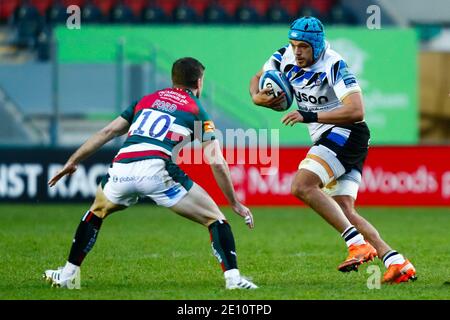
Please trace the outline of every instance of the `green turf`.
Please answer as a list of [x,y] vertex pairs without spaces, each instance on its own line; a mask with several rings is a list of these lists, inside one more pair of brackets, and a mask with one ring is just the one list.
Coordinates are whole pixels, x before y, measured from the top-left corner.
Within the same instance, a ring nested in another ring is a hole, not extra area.
[[[363,208],[359,211],[373,223],[391,246],[403,253],[416,265],[419,278],[417,282],[369,290],[366,284],[369,276],[367,272],[368,265],[362,265],[358,273],[344,274],[336,271],[336,267],[346,256],[345,244],[336,232],[311,211],[303,208],[253,208],[257,227],[250,232],[239,218],[226,207],[224,210],[232,226],[236,239],[239,265],[242,273],[251,277],[261,288],[255,291],[225,291],[221,270],[211,251],[208,231],[201,226],[179,217],[165,209],[146,205],[139,205],[112,216],[105,221],[95,247],[85,260],[81,275],[82,290],[51,289],[41,278],[43,269],[58,267],[65,262],[74,231],[87,205],[0,205],[0,299],[450,299],[450,286],[443,283],[450,280],[450,213],[448,208]],[[378,259],[374,264],[385,270]]]

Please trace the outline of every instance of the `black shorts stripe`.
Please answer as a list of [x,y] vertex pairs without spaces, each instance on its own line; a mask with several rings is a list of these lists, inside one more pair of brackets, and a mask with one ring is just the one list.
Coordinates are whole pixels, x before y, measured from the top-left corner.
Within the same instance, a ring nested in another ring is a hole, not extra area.
[[347,173],[354,169],[356,169],[362,173],[363,166],[368,153],[368,149],[370,137],[370,130],[365,122],[355,124],[334,126],[336,127],[351,130],[349,137],[343,145],[340,145],[327,137],[333,128],[331,128],[323,133],[315,145],[322,145],[336,153],[338,159],[344,167]]

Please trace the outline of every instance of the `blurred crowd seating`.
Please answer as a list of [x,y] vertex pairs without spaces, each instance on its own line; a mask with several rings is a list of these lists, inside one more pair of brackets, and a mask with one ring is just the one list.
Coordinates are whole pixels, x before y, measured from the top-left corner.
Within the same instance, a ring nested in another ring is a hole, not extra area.
[[76,5],[82,8],[82,20],[86,23],[285,23],[300,15],[313,15],[318,16],[330,23],[338,23],[351,24],[355,22],[351,15],[347,14],[338,0],[2,0],[0,8],[0,21],[4,23],[11,19],[18,22],[25,17],[35,19],[40,18],[43,23],[53,24],[66,21],[66,8],[70,5]]
[[33,48],[44,42],[55,25],[65,23],[69,15],[66,11],[69,5],[78,5],[81,9],[81,24],[102,24],[100,23],[119,24],[190,24],[194,23],[213,24],[249,24],[272,23],[287,24],[298,16],[313,15],[318,17],[328,24],[338,24],[351,25],[357,22],[351,12],[345,9],[339,0],[0,0],[0,23],[15,28],[15,44],[24,47]]

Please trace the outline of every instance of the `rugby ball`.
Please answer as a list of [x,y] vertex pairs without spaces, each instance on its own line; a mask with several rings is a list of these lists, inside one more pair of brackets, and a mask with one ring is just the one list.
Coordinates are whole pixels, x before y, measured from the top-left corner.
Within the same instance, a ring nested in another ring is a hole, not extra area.
[[286,76],[282,72],[274,70],[270,70],[265,72],[261,77],[259,83],[259,90],[266,88],[273,89],[266,94],[275,97],[279,96],[283,91],[285,94],[285,100],[281,103],[281,107],[285,110],[289,109],[292,104],[293,100],[293,90]]

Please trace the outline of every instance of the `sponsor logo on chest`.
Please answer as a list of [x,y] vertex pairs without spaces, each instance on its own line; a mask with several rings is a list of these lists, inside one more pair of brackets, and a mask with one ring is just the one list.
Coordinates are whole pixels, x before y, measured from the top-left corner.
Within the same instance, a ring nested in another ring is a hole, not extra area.
[[329,101],[328,97],[323,95],[319,96],[314,95],[310,95],[296,91],[295,94],[296,99],[298,103],[304,102],[308,102],[315,105],[318,104],[320,105],[328,102]]

